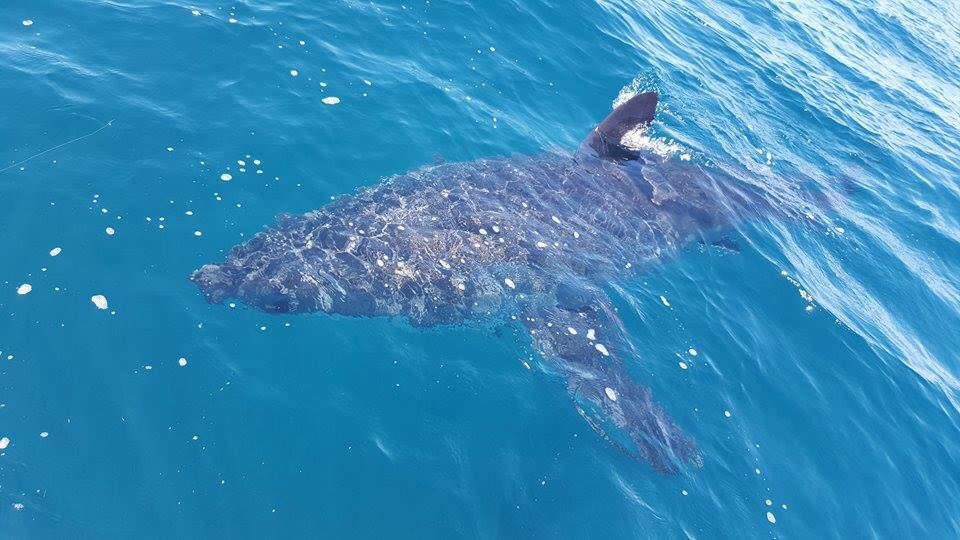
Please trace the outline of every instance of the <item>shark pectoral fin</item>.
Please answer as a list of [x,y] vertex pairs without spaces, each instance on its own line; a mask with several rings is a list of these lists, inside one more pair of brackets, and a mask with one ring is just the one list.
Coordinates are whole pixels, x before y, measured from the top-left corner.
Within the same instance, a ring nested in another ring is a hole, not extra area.
[[742,247],[736,240],[727,236],[724,236],[711,241],[707,245],[706,241],[701,240],[699,243],[705,247],[712,247],[731,253],[738,254],[742,252]]
[[536,349],[547,359],[552,360],[566,379],[568,389],[580,414],[597,433],[630,456],[644,459],[657,471],[664,474],[676,473],[683,464],[701,466],[702,461],[695,444],[653,400],[650,390],[634,381],[624,368],[623,359],[630,347],[620,321],[603,292],[589,287],[575,293],[574,286],[564,285],[557,288],[556,293],[548,300],[541,299],[537,305],[525,307],[524,321],[530,331]]
[[638,158],[637,152],[631,150],[622,144],[623,137],[628,133],[636,129],[648,126],[654,121],[658,97],[657,92],[647,92],[641,94],[637,94],[615,108],[590,134],[583,143],[597,153],[598,157],[615,161],[623,161]]
[[702,467],[702,459],[693,440],[681,429],[653,399],[650,389],[637,383],[628,376],[620,375],[591,380],[567,380],[577,386],[569,388],[578,412],[601,437],[633,458],[644,460],[660,474],[676,474],[683,464]]

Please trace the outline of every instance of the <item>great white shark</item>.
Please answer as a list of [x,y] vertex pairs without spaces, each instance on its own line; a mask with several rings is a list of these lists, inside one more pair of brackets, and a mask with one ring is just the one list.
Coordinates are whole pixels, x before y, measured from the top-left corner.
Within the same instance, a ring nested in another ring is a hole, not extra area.
[[683,156],[661,155],[630,143],[653,122],[659,97],[652,91],[628,98],[594,128],[577,151],[433,165],[395,176],[303,215],[280,215],[278,223],[231,250],[223,263],[203,265],[190,276],[211,303],[234,298],[270,314],[319,312],[360,317],[400,317],[417,326],[455,325],[478,319],[501,319],[522,324],[539,354],[562,375],[578,411],[596,432],[629,454],[644,459],[660,473],[674,473],[685,465],[702,466],[702,459],[695,444],[653,399],[650,390],[629,375],[634,353],[618,315],[606,292],[611,285],[626,282],[652,266],[666,261],[691,242],[716,241],[734,224],[733,201],[742,196],[728,175]]

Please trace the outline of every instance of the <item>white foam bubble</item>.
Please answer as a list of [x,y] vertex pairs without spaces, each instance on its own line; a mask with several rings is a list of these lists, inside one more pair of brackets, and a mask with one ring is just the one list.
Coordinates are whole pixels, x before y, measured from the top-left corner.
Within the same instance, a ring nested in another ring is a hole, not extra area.
[[101,294],[91,296],[91,301],[97,308],[101,310],[105,310],[109,308],[108,300],[105,296]]
[[641,150],[650,152],[662,157],[668,157],[680,153],[685,152],[685,148],[677,142],[660,137],[651,137],[647,126],[640,126],[624,134],[620,141],[622,145],[633,150]]
[[617,96],[614,100],[612,104],[613,110],[619,107],[628,101],[639,93],[634,87],[633,83],[629,86],[625,87],[621,89]]
[[24,283],[19,286],[16,291],[18,295],[24,295],[29,294],[32,290],[32,285],[27,283]]

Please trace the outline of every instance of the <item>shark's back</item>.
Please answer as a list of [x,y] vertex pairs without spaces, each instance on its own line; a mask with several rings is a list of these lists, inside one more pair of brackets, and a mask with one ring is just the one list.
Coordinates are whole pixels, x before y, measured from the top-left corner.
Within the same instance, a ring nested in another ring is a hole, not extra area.
[[231,251],[228,263],[244,276],[235,295],[266,298],[260,306],[269,311],[331,311],[351,315],[401,315],[415,324],[455,323],[479,315],[489,315],[502,310],[506,298],[523,291],[534,292],[559,275],[593,276],[614,274],[656,258],[674,242],[675,228],[658,217],[661,210],[649,207],[651,198],[616,165],[559,154],[545,154],[436,165],[389,178],[375,186],[340,198],[322,208],[301,216],[282,216],[277,225]]

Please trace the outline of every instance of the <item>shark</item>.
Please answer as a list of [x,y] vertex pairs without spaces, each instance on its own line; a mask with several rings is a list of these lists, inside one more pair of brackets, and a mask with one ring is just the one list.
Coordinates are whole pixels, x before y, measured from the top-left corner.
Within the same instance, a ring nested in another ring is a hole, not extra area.
[[619,449],[665,475],[704,465],[695,441],[655,401],[650,389],[630,375],[637,356],[608,291],[669,260],[691,243],[721,241],[737,219],[733,202],[744,197],[728,174],[682,155],[656,153],[640,143],[655,119],[659,98],[653,91],[636,94],[615,107],[575,150],[434,164],[388,178],[301,215],[280,214],[276,223],[231,249],[222,262],[203,265],[189,277],[211,304],[233,299],[270,314],[322,313],[355,317],[394,317],[419,327],[450,326],[493,320],[513,325],[566,388],[577,411],[595,432]]

